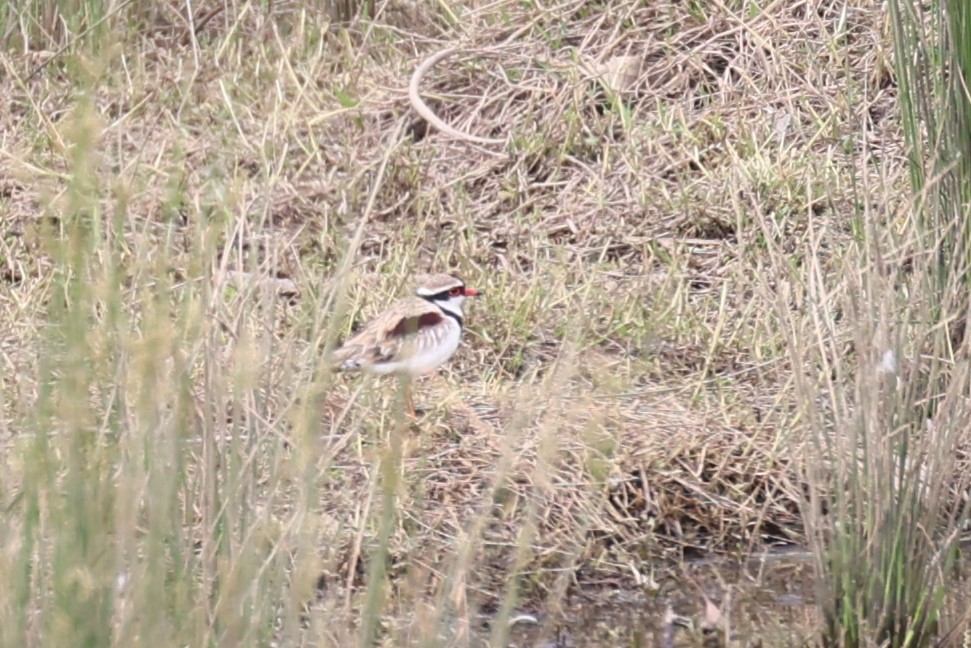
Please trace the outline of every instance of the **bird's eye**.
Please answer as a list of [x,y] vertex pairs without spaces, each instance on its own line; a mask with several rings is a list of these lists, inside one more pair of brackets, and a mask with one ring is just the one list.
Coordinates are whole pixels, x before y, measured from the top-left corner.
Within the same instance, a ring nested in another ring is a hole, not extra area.
[[464,294],[463,288],[459,287],[455,287],[451,289],[450,288],[449,294],[452,296],[458,296]]

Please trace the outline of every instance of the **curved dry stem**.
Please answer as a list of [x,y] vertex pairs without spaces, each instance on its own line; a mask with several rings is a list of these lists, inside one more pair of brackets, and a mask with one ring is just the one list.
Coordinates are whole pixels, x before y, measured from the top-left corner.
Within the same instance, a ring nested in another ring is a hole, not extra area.
[[439,117],[435,113],[422,98],[419,91],[419,86],[422,79],[432,67],[442,60],[453,54],[464,51],[474,51],[458,48],[447,48],[436,53],[427,59],[418,66],[412,76],[409,85],[408,94],[410,102],[414,110],[434,128],[454,138],[473,143],[492,146],[504,144],[504,140],[499,139],[482,137],[462,132],[449,125]]

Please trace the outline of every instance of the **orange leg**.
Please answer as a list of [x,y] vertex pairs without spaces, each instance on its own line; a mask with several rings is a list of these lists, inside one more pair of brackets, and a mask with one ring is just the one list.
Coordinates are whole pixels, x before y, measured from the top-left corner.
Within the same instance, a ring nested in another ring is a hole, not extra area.
[[412,390],[413,381],[407,377],[400,377],[400,385],[403,395],[405,411],[412,418],[417,418],[417,416],[413,400],[413,388]]
[[409,415],[413,418],[417,418],[417,414],[414,406],[412,385],[411,381],[408,381],[405,386],[405,396],[406,410]]

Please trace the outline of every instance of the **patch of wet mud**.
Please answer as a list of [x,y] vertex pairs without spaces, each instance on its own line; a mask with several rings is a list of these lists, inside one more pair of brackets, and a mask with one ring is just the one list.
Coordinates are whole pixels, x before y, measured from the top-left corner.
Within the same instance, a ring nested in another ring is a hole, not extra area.
[[774,647],[805,645],[819,626],[820,619],[815,605],[810,557],[805,553],[783,552],[748,561],[704,560],[666,569],[664,574],[655,574],[653,582],[639,589],[589,589],[571,598],[559,615],[543,617],[523,609],[511,627],[508,646],[518,648],[616,648],[620,646],[674,648],[691,646]]
[[[823,622],[815,602],[812,557],[806,552],[793,550],[768,553],[756,559],[737,561],[722,559],[701,560],[659,570],[650,583],[639,589],[588,589],[570,599],[559,615],[543,618],[524,612],[510,630],[508,646],[515,648],[778,648],[810,646]],[[971,563],[964,557],[958,560],[957,572],[966,575],[947,597],[942,618],[945,637],[971,639],[971,609],[968,604],[971,594]]]

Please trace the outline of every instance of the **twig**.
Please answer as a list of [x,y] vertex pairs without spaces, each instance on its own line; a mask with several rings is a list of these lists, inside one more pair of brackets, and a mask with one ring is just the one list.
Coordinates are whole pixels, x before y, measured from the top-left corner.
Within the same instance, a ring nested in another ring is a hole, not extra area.
[[434,113],[421,97],[419,91],[419,86],[423,77],[435,64],[453,54],[464,50],[458,48],[448,48],[438,52],[427,59],[417,67],[411,78],[408,91],[409,99],[414,110],[431,125],[440,131],[456,139],[489,146],[503,145],[506,141],[498,139],[487,138],[461,132],[448,124]]

